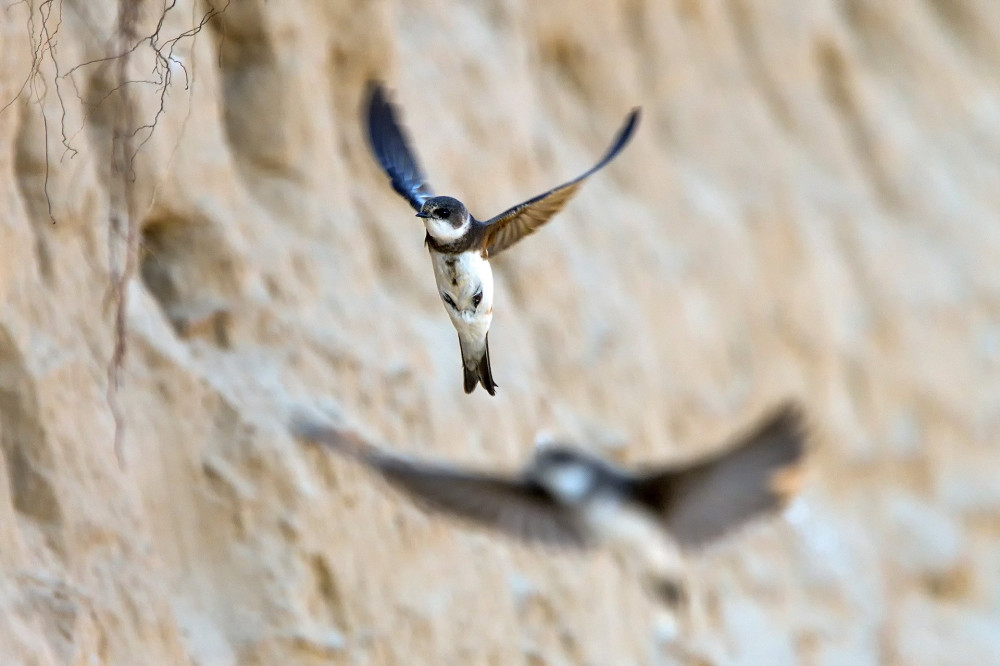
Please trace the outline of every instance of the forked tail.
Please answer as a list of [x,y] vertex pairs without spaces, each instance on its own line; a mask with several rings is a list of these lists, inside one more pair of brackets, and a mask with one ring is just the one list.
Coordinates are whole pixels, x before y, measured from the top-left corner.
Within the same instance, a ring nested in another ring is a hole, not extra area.
[[460,345],[462,349],[462,357],[464,377],[464,389],[466,394],[471,394],[475,389],[477,384],[481,384],[490,395],[495,395],[496,385],[493,379],[490,363],[488,341],[488,333],[484,342],[484,351],[478,360],[468,358],[460,337]]

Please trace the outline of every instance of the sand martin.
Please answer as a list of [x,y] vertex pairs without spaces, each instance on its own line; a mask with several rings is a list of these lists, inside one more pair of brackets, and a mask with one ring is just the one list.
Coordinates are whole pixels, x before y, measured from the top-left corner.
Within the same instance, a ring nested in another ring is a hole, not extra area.
[[717,452],[690,463],[623,469],[577,447],[558,444],[539,445],[531,462],[517,475],[465,469],[384,452],[354,433],[300,418],[292,424],[294,433],[304,439],[325,444],[335,451],[361,461],[428,510],[441,512],[492,528],[527,542],[582,548],[607,547],[625,556],[643,576],[651,591],[672,606],[684,598],[682,580],[682,552],[704,546],[756,518],[778,511],[798,492],[803,476],[807,434],[802,413],[795,404],[786,402]]
[[425,242],[430,252],[439,295],[458,333],[463,363],[465,393],[471,393],[479,382],[492,396],[496,388],[491,371],[488,347],[488,333],[493,314],[493,277],[488,260],[538,229],[559,211],[575,193],[586,178],[600,169],[616,156],[631,138],[639,119],[639,108],[632,110],[608,151],[598,163],[578,177],[515,206],[486,221],[477,220],[460,200],[451,197],[434,195],[386,92],[381,84],[371,83],[368,97],[367,114],[368,136],[373,153],[388,176],[395,191],[407,200],[424,222],[426,230]]

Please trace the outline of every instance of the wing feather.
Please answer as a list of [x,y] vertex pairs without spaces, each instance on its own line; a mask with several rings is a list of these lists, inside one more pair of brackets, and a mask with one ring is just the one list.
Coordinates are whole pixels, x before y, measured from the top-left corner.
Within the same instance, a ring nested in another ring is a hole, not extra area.
[[640,110],[636,108],[631,111],[608,151],[595,165],[576,178],[548,191],[521,203],[485,222],[484,243],[488,256],[493,256],[506,249],[524,237],[530,235],[558,213],[575,194],[585,179],[602,168],[614,158],[630,140],[638,123]]
[[433,196],[432,190],[414,152],[404,129],[398,120],[396,108],[389,100],[384,85],[372,81],[369,85],[367,112],[367,127],[370,146],[378,162],[389,177],[394,190],[408,201],[415,210],[419,211],[424,201]]
[[589,545],[587,531],[572,512],[566,510],[538,485],[522,477],[504,476],[462,469],[444,464],[418,460],[383,452],[352,431],[323,424],[303,415],[292,419],[291,430],[297,437],[323,444],[335,452],[363,463],[383,477],[388,483],[406,494],[425,509],[450,515],[503,533],[529,543],[580,548]]
[[415,461],[391,455],[381,454],[367,460],[391,484],[407,493],[419,504],[430,510],[443,512],[499,531],[525,542],[559,546],[584,547],[588,542],[585,531],[572,514],[561,507],[540,487],[524,479],[456,469],[446,465]]
[[789,403],[772,413],[725,451],[700,462],[679,468],[661,469],[646,476],[638,483],[638,492],[645,502],[661,515],[665,526],[683,548],[701,547],[749,521],[780,509],[797,490],[802,477],[804,457],[806,452],[806,432],[802,412],[794,405]]

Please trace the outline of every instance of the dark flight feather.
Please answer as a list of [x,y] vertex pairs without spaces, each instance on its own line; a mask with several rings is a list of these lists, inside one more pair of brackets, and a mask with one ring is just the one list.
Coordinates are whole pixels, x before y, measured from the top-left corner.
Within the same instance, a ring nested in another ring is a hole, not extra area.
[[390,178],[394,190],[406,199],[416,211],[420,210],[425,200],[434,196],[426,176],[410,146],[410,142],[398,120],[395,107],[388,99],[386,90],[379,82],[369,82],[367,124],[370,147],[383,169]]
[[802,465],[806,448],[806,434],[803,415],[795,405],[790,403],[782,406],[752,428],[749,432],[737,437],[728,449],[695,463],[679,467],[673,466],[649,473],[637,482],[637,495],[656,513],[662,517],[666,528],[682,547],[690,548],[702,546],[720,537],[727,532],[755,518],[780,509],[797,490],[803,473]]
[[323,444],[335,451],[359,461],[380,474],[389,484],[404,492],[425,509],[443,513],[500,531],[525,542],[557,546],[581,548],[590,545],[585,529],[577,521],[574,514],[560,506],[541,486],[524,477],[499,475],[460,469],[446,464],[415,460],[402,456],[385,453],[367,443],[356,433],[317,423],[305,417],[292,421],[291,430],[298,437]]
[[632,110],[609,149],[596,164],[578,177],[517,205],[481,224],[485,226],[483,246],[488,256],[494,256],[511,246],[521,239],[531,234],[547,222],[566,205],[582,184],[584,180],[608,164],[627,144],[635,131],[641,111],[637,108]]

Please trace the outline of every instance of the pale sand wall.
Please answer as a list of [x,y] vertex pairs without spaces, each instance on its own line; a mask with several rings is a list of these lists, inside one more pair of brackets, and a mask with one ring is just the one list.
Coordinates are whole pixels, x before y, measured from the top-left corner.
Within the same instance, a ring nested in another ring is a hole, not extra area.
[[[126,417],[124,470],[115,461],[106,374],[114,339],[109,266],[110,137],[118,95],[98,105],[113,81],[113,66],[91,65],[57,80],[48,54],[21,98],[0,115],[0,589],[0,653],[3,663],[390,664],[647,664],[661,659],[652,604],[611,557],[556,557],[425,518],[353,467],[289,439],[282,423],[301,405],[334,413],[400,450],[486,465],[518,465],[541,430],[615,449],[627,461],[681,457],[704,451],[784,395],[800,396],[813,414],[819,447],[811,484],[790,518],[748,531],[694,562],[696,622],[675,647],[718,663],[996,663],[1000,649],[1000,16],[989,0],[863,2],[712,0],[590,2],[585,10],[554,2],[413,3],[241,0],[175,51],[191,76],[186,90],[179,66],[155,131],[135,160],[134,198],[143,229],[142,277],[131,287],[130,342],[120,397]],[[421,227],[367,154],[358,120],[365,81],[374,75],[394,86],[437,190],[461,195],[482,218],[577,173],[599,155],[630,106],[645,107],[637,140],[543,231],[494,263],[498,295],[491,343],[499,396],[463,395],[456,337],[435,293]],[[56,0],[40,9],[62,10],[55,55],[61,71],[106,54],[117,11],[113,2]],[[37,0],[0,11],[0,103],[13,98],[33,67],[29,30],[41,31]],[[207,8],[182,0],[164,23],[167,37],[187,29]],[[154,85],[132,86],[144,123],[160,105]],[[57,223],[47,220],[43,110],[48,126],[49,193]],[[149,78],[151,54],[143,47],[131,65],[135,78]],[[140,32],[151,31],[158,3],[146,2]]]

